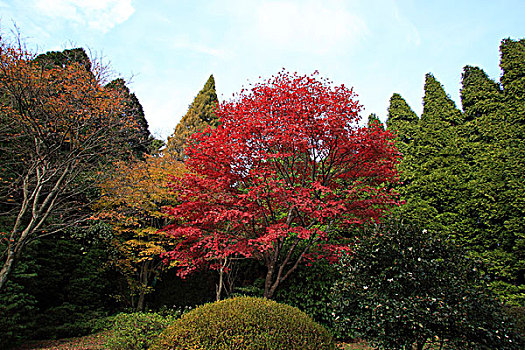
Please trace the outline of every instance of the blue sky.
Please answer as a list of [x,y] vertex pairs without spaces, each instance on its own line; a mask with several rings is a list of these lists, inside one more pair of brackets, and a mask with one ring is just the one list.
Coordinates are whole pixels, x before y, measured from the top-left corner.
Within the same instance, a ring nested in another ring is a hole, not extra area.
[[429,71],[444,85],[447,92],[460,107],[459,92],[462,68],[467,64],[481,67],[494,79],[498,80],[500,75],[498,50],[501,39],[509,37],[516,39],[525,37],[525,0],[430,1],[422,0],[273,0],[52,0],[0,0],[0,19],[3,32],[11,31],[15,22],[30,48],[42,52],[82,46],[107,59],[118,75],[131,80],[130,89],[136,93],[144,108],[152,133],[165,138],[171,133],[210,74],[214,74],[219,100],[229,99],[244,86],[276,73],[282,69],[308,75],[318,69],[321,76],[354,88],[365,108],[361,115],[377,113],[384,122],[389,99],[394,92],[400,92],[417,114],[421,115],[424,77]]

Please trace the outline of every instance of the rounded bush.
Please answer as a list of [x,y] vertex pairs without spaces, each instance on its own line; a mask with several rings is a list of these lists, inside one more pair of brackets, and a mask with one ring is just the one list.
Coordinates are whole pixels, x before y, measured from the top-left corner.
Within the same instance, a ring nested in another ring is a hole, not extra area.
[[175,349],[180,350],[206,350],[210,349],[223,350],[265,350],[310,349],[314,350],[335,349],[335,345],[329,332],[322,326],[316,323],[308,316],[297,308],[262,298],[246,297],[239,297],[201,306],[185,314],[162,332],[151,348],[153,350]]

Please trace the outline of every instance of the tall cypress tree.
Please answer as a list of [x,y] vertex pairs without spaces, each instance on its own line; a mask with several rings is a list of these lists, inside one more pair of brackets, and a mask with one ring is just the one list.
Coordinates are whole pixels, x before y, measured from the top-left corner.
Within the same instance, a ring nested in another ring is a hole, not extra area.
[[461,96],[463,113],[457,109],[454,103],[446,94],[440,83],[430,73],[426,77],[423,115],[419,122],[404,100],[396,93],[391,98],[387,123],[387,128],[396,134],[398,148],[405,156],[400,165],[402,184],[399,191],[408,204],[398,208],[402,216],[449,235],[468,250],[473,257],[481,258],[485,265],[485,270],[494,290],[515,305],[525,305],[525,242],[524,238],[525,216],[525,179],[523,175],[525,162],[525,40],[516,41],[507,39],[500,45],[502,74],[501,85],[490,79],[482,69],[468,66],[463,69]]
[[504,222],[505,231],[502,237],[502,243],[505,242],[505,250],[512,253],[512,260],[515,264],[514,282],[520,286],[521,304],[525,304],[525,209],[525,178],[524,174],[525,164],[525,39],[518,40],[504,39],[500,45],[501,59],[500,63],[503,73],[501,81],[506,109],[505,119],[506,123],[506,136],[501,142],[506,152],[504,167],[504,173],[506,189],[503,195],[506,204]]
[[430,228],[434,228],[452,235],[457,235],[459,215],[456,211],[456,204],[465,197],[464,188],[459,175],[465,168],[459,146],[460,142],[456,128],[463,123],[463,115],[456,107],[439,82],[430,74],[426,74],[423,103],[423,112],[413,146],[414,156],[414,181],[407,186],[407,197],[411,198],[416,202],[417,214],[421,217],[418,221]]
[[35,60],[40,63],[44,66],[58,66],[63,67],[73,63],[77,63],[85,67],[86,71],[90,72],[92,66],[91,61],[89,57],[83,48],[76,48],[72,49],[68,49],[61,51],[50,51],[43,54],[38,55]]
[[[502,101],[502,91],[499,85],[488,77],[488,75],[481,69],[477,67],[465,66],[462,75],[462,87],[460,92],[462,105],[466,122],[479,121],[488,114],[500,110]],[[479,133],[487,133],[486,125],[479,128]]]
[[461,98],[466,122],[460,129],[462,141],[461,150],[465,160],[469,165],[469,169],[462,174],[462,180],[468,187],[470,196],[460,204],[460,211],[468,222],[464,227],[463,234],[460,238],[463,244],[468,246],[470,250],[478,252],[493,250],[499,243],[499,237],[504,227],[502,214],[503,214],[504,199],[502,195],[506,186],[503,170],[506,157],[504,145],[500,144],[505,137],[505,108],[502,91],[497,83],[491,80],[481,68],[466,66],[463,71],[462,78]]
[[388,114],[386,123],[387,125],[387,130],[391,131],[396,137],[398,150],[406,156],[407,152],[412,145],[417,134],[419,119],[415,112],[410,107],[402,96],[395,92],[390,99],[390,104],[388,108]]
[[415,152],[415,140],[418,134],[419,124],[419,118],[400,94],[394,93],[390,99],[386,124],[388,130],[395,136],[397,148],[402,155],[402,159],[398,167],[400,175],[400,181],[398,188],[402,200],[406,201],[406,204],[398,209],[402,217],[410,218],[417,221],[421,221],[420,215],[425,211],[420,207],[421,201],[414,197],[413,189],[411,185],[416,174],[415,167],[417,163]]
[[[457,206],[463,221],[462,234],[457,236],[457,241],[469,250],[470,254],[483,260],[496,291],[509,288],[508,282],[514,278],[509,277],[515,274],[516,263],[512,253],[513,239],[509,239],[505,223],[507,214],[507,199],[505,195],[508,187],[508,181],[505,170],[508,159],[506,142],[508,127],[506,119],[507,109],[504,99],[503,92],[498,84],[490,79],[481,68],[465,66],[462,76],[461,98],[466,122],[461,129],[461,135],[463,140],[462,153],[470,166],[468,170],[462,174],[462,182],[467,185],[469,196]],[[506,285],[503,289],[502,284]]]
[[190,136],[194,133],[202,130],[209,126],[215,128],[218,124],[218,120],[215,114],[215,109],[218,102],[215,86],[215,81],[212,74],[205,84],[203,88],[197,95],[189,107],[188,111],[176,127],[174,132],[168,139],[166,152],[172,156],[177,160],[184,161],[184,151],[188,144]]

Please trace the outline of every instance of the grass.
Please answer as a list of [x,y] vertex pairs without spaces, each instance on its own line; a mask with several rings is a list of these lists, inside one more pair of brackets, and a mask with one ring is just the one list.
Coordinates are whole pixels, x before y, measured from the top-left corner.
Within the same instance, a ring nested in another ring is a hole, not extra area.
[[[56,340],[36,341],[25,344],[22,346],[15,349],[17,350],[95,350],[107,349],[104,346],[105,339],[108,334],[108,331],[81,337],[71,338]],[[357,343],[338,343],[338,348],[342,350],[373,350],[373,348],[367,346],[365,342],[361,342]]]
[[368,346],[366,342],[362,341],[358,341],[360,342],[352,343],[339,343],[337,344],[339,349],[346,350],[374,350],[374,348]]
[[17,350],[71,350],[75,349],[84,350],[99,350],[106,349],[104,346],[105,340],[108,333],[107,331],[103,332],[81,337],[70,338],[64,339],[54,340],[36,341],[25,344],[22,346],[15,349]]

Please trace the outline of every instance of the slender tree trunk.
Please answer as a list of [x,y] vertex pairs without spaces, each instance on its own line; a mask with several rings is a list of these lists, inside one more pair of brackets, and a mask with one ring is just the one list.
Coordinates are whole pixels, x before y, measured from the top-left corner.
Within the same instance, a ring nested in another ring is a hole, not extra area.
[[275,268],[275,261],[271,260],[271,258],[270,258],[268,263],[267,264],[267,273],[265,278],[264,297],[269,299],[271,298],[273,293],[270,293],[270,292],[272,285],[273,276]]
[[0,290],[1,292],[6,283],[10,275],[16,259],[16,253],[10,249],[9,248],[6,259],[0,271]]
[[144,289],[141,289],[139,294],[139,298],[138,298],[136,310],[139,311],[144,311],[145,301],[145,294],[146,294]]
[[139,298],[137,302],[136,310],[139,311],[144,311],[145,307],[145,298],[149,282],[149,277],[151,261],[149,260],[142,265],[140,274],[139,285]]
[[[219,283],[217,287],[216,285],[216,301],[220,301],[221,299],[221,294],[223,287],[224,282],[223,280],[224,274],[224,270],[225,262],[221,265],[219,272]],[[226,261],[227,258],[225,258],[225,261]]]
[[[298,267],[304,256],[310,249],[313,244],[318,241],[318,238],[311,238],[307,245],[302,251],[299,256],[295,261],[290,261],[293,253],[299,242],[299,238],[294,242],[288,250],[286,257],[283,262],[281,262],[278,269],[276,270],[278,255],[279,254],[275,254],[269,268],[266,276],[264,297],[270,299],[274,296],[275,293],[281,282],[285,281]],[[292,265],[285,274],[285,269],[288,265],[294,263]],[[275,280],[274,275],[275,271],[276,273]]]
[[[29,188],[29,174],[22,181],[23,199],[16,219],[11,230],[6,259],[0,271],[0,291],[3,289],[27,241],[32,238],[44,223],[54,208],[59,193],[70,171],[69,164],[65,167],[49,193],[42,195],[42,184],[50,180],[44,176],[47,171],[44,164],[41,168],[37,165],[35,169],[37,184],[31,191]],[[22,221],[27,214],[30,218],[27,224]],[[24,227],[22,231],[20,227]]]

